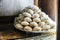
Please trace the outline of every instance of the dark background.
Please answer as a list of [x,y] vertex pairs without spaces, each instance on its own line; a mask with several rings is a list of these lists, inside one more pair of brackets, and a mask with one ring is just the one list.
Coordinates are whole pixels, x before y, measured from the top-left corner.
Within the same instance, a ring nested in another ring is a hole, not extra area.
[[57,35],[57,39],[60,40],[60,15],[59,17],[60,13],[60,2],[59,4],[60,0],[58,0],[58,24],[57,28],[58,26]]

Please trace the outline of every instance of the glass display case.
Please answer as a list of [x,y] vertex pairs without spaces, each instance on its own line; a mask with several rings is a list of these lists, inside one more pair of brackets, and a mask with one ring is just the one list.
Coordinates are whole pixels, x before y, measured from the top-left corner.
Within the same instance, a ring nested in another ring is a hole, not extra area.
[[[0,39],[3,40],[56,40],[57,24],[57,17],[58,5],[58,1],[56,0],[1,0],[0,3]],[[56,24],[56,31],[51,33],[52,32],[47,33],[49,32],[42,33],[44,32],[40,33],[34,33],[22,31],[18,29],[17,30],[14,26],[14,21],[16,16],[17,18],[19,14],[19,11],[21,11],[25,8],[29,6],[33,7],[31,6],[36,5],[38,7],[40,7],[38,8],[42,10],[41,11],[45,12]]]

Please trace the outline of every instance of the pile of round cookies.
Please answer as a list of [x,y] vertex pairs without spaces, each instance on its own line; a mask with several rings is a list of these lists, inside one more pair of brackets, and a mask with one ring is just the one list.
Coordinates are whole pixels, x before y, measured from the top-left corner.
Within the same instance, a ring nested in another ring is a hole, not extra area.
[[42,9],[38,9],[40,8],[34,5],[33,7],[27,7],[21,11],[21,12],[18,17],[15,18],[15,22],[14,23],[16,28],[21,29],[19,30],[32,31],[50,31],[54,29],[55,29],[55,22],[44,12],[40,10]]

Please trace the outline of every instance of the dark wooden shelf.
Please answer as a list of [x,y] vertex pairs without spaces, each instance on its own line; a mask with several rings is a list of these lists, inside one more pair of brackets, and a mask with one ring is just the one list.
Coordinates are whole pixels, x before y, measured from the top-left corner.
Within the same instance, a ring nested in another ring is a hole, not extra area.
[[40,33],[37,34],[33,33],[29,33],[21,31],[17,29],[13,26],[13,23],[9,24],[0,24],[0,39],[11,39],[24,38],[31,37],[41,35]]

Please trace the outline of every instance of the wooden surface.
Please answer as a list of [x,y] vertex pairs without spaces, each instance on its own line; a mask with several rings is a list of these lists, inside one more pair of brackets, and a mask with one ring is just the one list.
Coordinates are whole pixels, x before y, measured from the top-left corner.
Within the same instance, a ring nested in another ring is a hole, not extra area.
[[0,24],[0,39],[13,39],[20,38],[24,38],[36,36],[41,35],[40,33],[37,34],[33,33],[29,33],[21,31],[17,29],[13,26],[13,23],[9,23],[11,24]]
[[34,0],[34,3],[37,7],[38,5],[38,0]]
[[0,39],[3,39],[1,40],[6,39],[6,40],[9,39],[14,39],[18,38],[22,38],[26,37],[16,32],[9,33],[5,32],[0,32]]
[[22,33],[19,32],[19,33],[15,30],[18,30],[14,28],[13,24],[0,24],[0,39],[11,39],[20,38],[24,38],[24,34],[23,36]]

